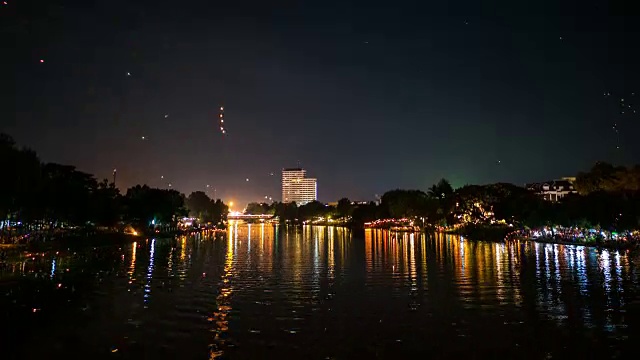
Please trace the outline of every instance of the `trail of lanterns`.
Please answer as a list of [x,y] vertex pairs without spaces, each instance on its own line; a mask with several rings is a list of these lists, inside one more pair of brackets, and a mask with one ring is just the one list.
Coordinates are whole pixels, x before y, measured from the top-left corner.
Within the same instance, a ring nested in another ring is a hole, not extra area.
[[224,126],[224,108],[222,105],[219,110],[219,120],[220,130],[223,135],[226,134],[226,130]]
[[[636,111],[631,103],[621,96],[618,103],[618,113],[615,119],[613,120],[612,129],[615,134],[616,138],[616,148],[618,151],[621,147],[621,140],[620,125],[629,115],[635,115]],[[606,92],[602,94],[606,99],[612,96],[611,92]],[[629,97],[635,98],[635,92],[631,92]]]

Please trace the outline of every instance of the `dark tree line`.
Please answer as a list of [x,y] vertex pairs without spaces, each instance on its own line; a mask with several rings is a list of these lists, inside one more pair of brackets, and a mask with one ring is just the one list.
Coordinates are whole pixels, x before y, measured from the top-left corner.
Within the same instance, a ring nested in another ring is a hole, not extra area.
[[247,208],[247,213],[273,214],[281,219],[289,221],[306,221],[321,217],[332,217],[336,219],[347,219],[353,226],[361,226],[367,222],[386,218],[422,220],[425,225],[450,227],[468,224],[510,224],[514,226],[535,228],[548,225],[559,225],[569,227],[600,228],[612,231],[636,230],[640,228],[640,166],[626,168],[598,162],[590,171],[578,175],[575,186],[579,193],[566,196],[558,202],[546,201],[539,195],[523,187],[507,183],[499,183],[483,185],[466,185],[454,190],[448,181],[443,179],[430,187],[426,191],[397,189],[386,192],[377,203],[353,204],[347,199],[341,199],[336,206],[329,206],[314,202],[297,207],[294,203],[250,204]]
[[128,189],[123,199],[123,214],[125,219],[132,223],[142,227],[159,225],[174,224],[181,218],[188,215],[188,211],[185,206],[185,196],[176,190],[172,190],[151,188],[146,185],[137,185]]
[[289,203],[275,202],[270,204],[264,203],[249,203],[245,210],[245,214],[271,214],[283,221],[300,222],[313,219],[319,217],[331,218],[332,217],[337,218],[338,216],[335,207],[326,205],[317,201],[315,201],[299,206],[294,202]]
[[587,172],[582,172],[577,175],[575,185],[576,190],[582,195],[587,195],[594,192],[619,193],[637,193],[640,189],[640,165],[636,165],[632,167],[616,166],[603,162],[598,162]]
[[0,134],[0,168],[2,172],[0,179],[0,228],[4,231],[10,227],[27,231],[84,226],[116,227],[125,223],[140,226],[160,224],[167,226],[175,225],[176,221],[190,212],[204,221],[216,224],[224,223],[228,209],[222,202],[209,199],[204,193],[194,192],[187,198],[178,191],[152,188],[145,185],[137,185],[127,190],[126,194],[121,194],[114,184],[106,179],[99,181],[92,175],[78,170],[72,166],[41,162],[35,152],[29,149],[17,147],[13,139],[8,135]]
[[221,226],[225,223],[229,209],[221,200],[211,200],[203,191],[195,191],[197,192],[192,192],[186,200],[186,205],[190,215],[197,218],[204,223],[210,223],[214,225]]
[[[397,189],[386,192],[377,203],[356,204],[343,197],[334,207],[315,201],[299,206],[294,203],[251,203],[245,211],[250,214],[272,214],[284,221],[299,222],[317,219],[325,219],[360,226],[366,222],[384,218],[401,218],[420,219],[426,224],[437,226],[452,226],[462,224],[502,223],[530,227],[553,225],[596,227],[611,230],[632,230],[640,228],[640,166],[624,167],[598,162],[593,168],[578,175],[574,184],[579,194],[567,196],[558,202],[549,202],[522,187],[505,183],[482,185],[466,185],[455,190],[445,178],[430,187],[426,191]],[[225,224],[228,208],[223,202],[210,199],[204,192],[192,192],[188,197],[174,190],[158,189],[138,185],[128,189],[124,195],[106,179],[99,181],[92,175],[78,170],[74,167],[52,163],[42,163],[34,151],[18,147],[10,136],[0,133],[0,229],[14,228],[18,225],[27,230],[83,226],[98,226],[113,227],[127,223],[142,226],[163,224],[172,225],[181,217],[190,214],[201,222],[219,225]]]
[[419,190],[396,190],[385,193],[382,198],[380,215],[396,218],[405,217],[424,217],[429,224],[447,226],[469,223],[484,224],[497,222],[533,228],[548,225],[559,225],[569,227],[587,227],[600,228],[612,231],[636,230],[640,228],[640,179],[638,166],[631,168],[617,167],[604,163],[598,163],[589,172],[578,174],[575,186],[579,193],[569,195],[556,202],[547,201],[537,194],[517,185],[502,183],[483,185],[466,185],[454,191],[446,180],[442,180],[426,193]]
[[270,214],[284,221],[295,222],[300,222],[313,220],[318,218],[329,219],[344,223],[350,221],[356,208],[349,199],[343,198],[338,201],[337,205],[330,205],[315,201],[298,206],[295,202],[289,203],[274,202],[270,204],[266,203],[249,203],[244,212],[247,214]]

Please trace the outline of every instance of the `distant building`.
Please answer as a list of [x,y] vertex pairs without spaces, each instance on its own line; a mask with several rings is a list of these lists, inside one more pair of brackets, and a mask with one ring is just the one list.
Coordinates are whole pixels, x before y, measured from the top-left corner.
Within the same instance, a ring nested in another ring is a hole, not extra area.
[[282,169],[282,202],[287,203],[294,202],[298,205],[302,205],[317,200],[317,179],[313,178],[306,178],[306,170],[299,168]]
[[542,196],[545,200],[552,201],[558,201],[564,197],[570,194],[577,193],[574,187],[575,177],[565,177],[558,180],[554,180],[546,182],[526,184],[527,189],[536,193]]

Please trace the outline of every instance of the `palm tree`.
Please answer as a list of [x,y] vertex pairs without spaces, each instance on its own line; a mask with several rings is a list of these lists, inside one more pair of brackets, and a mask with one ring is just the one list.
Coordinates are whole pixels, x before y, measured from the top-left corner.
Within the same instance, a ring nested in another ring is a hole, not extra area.
[[453,189],[450,183],[446,179],[442,178],[438,183],[431,186],[428,190],[428,195],[433,198],[441,200],[450,197],[453,193]]

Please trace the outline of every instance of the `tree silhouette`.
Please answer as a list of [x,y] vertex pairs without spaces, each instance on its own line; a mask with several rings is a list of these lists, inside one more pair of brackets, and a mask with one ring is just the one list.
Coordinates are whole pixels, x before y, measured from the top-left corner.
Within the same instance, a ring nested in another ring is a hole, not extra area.
[[354,208],[351,203],[351,201],[347,198],[341,198],[338,202],[336,209],[337,215],[340,217],[346,217],[351,216],[354,210]]
[[207,196],[205,192],[199,191],[190,193],[186,200],[186,205],[190,216],[197,217],[202,222],[207,223],[211,223],[215,225],[220,225],[227,220],[228,207],[221,202],[220,200],[214,201]]

